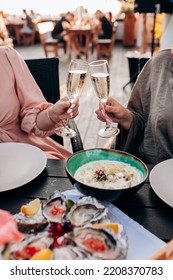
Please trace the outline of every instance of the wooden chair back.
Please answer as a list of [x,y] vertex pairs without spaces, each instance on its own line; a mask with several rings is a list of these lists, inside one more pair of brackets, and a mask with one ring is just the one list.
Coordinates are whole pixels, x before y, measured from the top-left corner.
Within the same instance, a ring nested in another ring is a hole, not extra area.
[[98,59],[100,59],[103,55],[107,57],[109,60],[112,54],[112,49],[113,49],[116,38],[117,25],[114,25],[113,28],[112,37],[109,39],[99,39],[96,46],[97,58]]
[[51,33],[54,27],[53,22],[49,21],[47,22],[41,22],[37,24],[37,27],[40,41],[43,47],[45,54],[45,55],[47,58],[49,53],[53,53],[55,55],[53,56],[58,56],[58,43],[56,39],[55,41],[52,37]]
[[22,37],[23,45],[34,45],[36,32],[36,27],[34,23],[33,24],[33,28],[31,33],[26,33],[28,32],[24,33],[20,33],[21,39]]
[[58,40],[53,38],[51,33],[54,28],[54,23],[51,21],[46,21],[48,22],[43,22],[37,23],[37,27],[40,41],[43,47],[45,54],[45,55],[47,58],[49,53],[53,53],[55,55],[53,56],[58,56],[58,52],[59,48],[63,48],[64,49],[64,53],[66,53],[66,48],[65,44],[59,43]]

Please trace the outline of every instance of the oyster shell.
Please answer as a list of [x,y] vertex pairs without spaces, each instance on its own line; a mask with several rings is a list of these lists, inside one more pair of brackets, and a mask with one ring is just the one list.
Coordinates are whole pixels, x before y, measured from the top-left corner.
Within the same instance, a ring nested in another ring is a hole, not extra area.
[[22,213],[20,212],[14,215],[14,217],[17,222],[18,228],[20,232],[25,233],[35,233],[44,230],[44,229],[48,224],[48,222],[46,218],[42,215],[41,211],[35,215],[31,217],[30,216],[26,216]]
[[63,222],[67,212],[67,209],[65,201],[65,196],[58,191],[57,191],[52,195],[50,196],[43,206],[42,209],[43,214],[46,219],[51,222],[57,223],[61,223]]
[[71,245],[67,245],[69,246],[62,246],[58,248],[54,249],[53,254],[53,259],[58,260],[82,260],[91,259],[92,257],[89,253],[80,247]]
[[72,207],[69,214],[69,219],[71,223],[75,226],[79,226],[77,227],[83,226],[88,223],[94,223],[99,222],[104,219],[107,219],[108,217],[108,210],[93,197],[89,196],[87,197],[83,196],[85,197],[80,198]]
[[31,256],[32,258],[33,253],[43,249],[52,247],[53,243],[53,239],[47,232],[43,232],[35,235],[33,234],[29,235],[25,235],[25,239],[11,246],[10,250],[9,259],[13,260],[16,259],[30,259]]
[[125,259],[127,252],[127,240],[122,238],[120,235],[116,235],[111,229],[107,228],[101,228],[103,229],[93,227],[91,226],[87,226],[79,228],[75,228],[72,234],[71,235],[72,240],[74,241],[76,245],[82,248],[94,256],[94,258],[113,260],[114,259]]

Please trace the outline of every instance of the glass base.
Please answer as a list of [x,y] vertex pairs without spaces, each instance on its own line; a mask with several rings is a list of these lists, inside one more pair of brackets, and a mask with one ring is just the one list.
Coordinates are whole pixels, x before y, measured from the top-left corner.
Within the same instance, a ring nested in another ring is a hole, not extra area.
[[113,136],[117,136],[118,135],[120,131],[119,128],[115,127],[106,127],[100,130],[99,131],[98,135],[103,138],[109,138]]
[[54,132],[58,135],[62,137],[71,138],[75,137],[76,136],[76,132],[72,129],[68,127],[59,127],[61,128],[56,128]]

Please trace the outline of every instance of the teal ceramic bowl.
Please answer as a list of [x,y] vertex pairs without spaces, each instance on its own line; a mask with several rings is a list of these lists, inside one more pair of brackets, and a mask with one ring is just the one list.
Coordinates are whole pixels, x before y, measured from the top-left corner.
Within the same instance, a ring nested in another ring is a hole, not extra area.
[[[128,195],[135,192],[139,190],[144,183],[148,175],[148,171],[147,167],[141,160],[134,156],[128,153],[122,151],[105,149],[101,149],[93,149],[83,150],[74,154],[67,160],[66,165],[66,171],[70,180],[76,189],[84,195],[91,196],[95,197],[100,200],[110,201],[118,199],[122,195]],[[121,162],[126,163],[136,168],[140,171],[141,175],[140,182],[132,187],[128,188],[123,188],[119,189],[113,188],[109,189],[103,188],[87,185],[81,181],[77,180],[74,175],[78,168],[90,162],[98,161],[100,160],[118,161]]]

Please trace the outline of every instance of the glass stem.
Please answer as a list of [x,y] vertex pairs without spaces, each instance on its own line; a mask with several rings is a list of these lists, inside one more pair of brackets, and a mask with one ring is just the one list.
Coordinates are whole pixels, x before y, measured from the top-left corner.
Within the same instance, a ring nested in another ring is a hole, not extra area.
[[69,118],[67,118],[66,121],[66,123],[64,127],[66,130],[70,131],[69,124],[68,126]]
[[105,130],[111,129],[112,127],[112,125],[108,122],[106,122],[106,125]]

